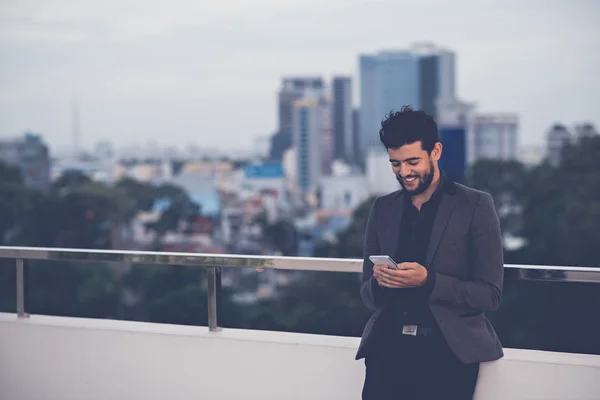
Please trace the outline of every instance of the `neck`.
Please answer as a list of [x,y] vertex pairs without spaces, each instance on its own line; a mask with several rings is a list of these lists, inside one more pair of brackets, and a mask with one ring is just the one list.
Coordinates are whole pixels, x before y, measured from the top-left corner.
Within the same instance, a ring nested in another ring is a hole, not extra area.
[[415,207],[420,210],[421,206],[430,199],[433,194],[439,185],[440,181],[440,173],[438,168],[434,168],[434,176],[432,181],[428,188],[422,193],[418,195],[412,197],[412,202]]

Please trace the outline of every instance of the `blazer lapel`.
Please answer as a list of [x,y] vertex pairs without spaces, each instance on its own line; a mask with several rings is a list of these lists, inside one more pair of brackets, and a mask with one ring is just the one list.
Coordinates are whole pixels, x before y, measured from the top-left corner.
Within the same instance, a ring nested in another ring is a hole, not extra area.
[[402,195],[398,195],[398,197],[390,203],[392,208],[389,213],[389,220],[387,224],[388,229],[385,234],[386,246],[382,250],[395,260],[399,245],[400,229],[400,225],[404,207],[404,198]]
[[440,200],[439,208],[438,208],[432,229],[426,257],[426,263],[425,267],[429,267],[451,215],[455,207],[458,197],[455,195],[445,193]]

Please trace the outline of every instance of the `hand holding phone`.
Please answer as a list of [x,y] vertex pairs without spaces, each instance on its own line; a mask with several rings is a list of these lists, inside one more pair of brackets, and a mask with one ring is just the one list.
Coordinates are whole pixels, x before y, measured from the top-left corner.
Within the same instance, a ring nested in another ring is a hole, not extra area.
[[369,256],[369,258],[374,264],[375,265],[387,265],[389,269],[394,269],[394,270],[398,269],[397,263],[390,257],[386,255],[371,255],[373,256]]

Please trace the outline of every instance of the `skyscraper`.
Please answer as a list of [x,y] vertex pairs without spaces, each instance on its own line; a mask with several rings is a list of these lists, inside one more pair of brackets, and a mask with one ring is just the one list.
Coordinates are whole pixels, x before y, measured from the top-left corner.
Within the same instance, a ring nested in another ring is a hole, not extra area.
[[334,77],[332,87],[332,119],[333,141],[333,155],[335,159],[346,160],[351,160],[354,156],[353,118],[352,99],[352,85],[351,78],[347,77]]
[[279,111],[279,131],[291,135],[292,127],[292,114],[293,104],[296,100],[300,99],[308,92],[316,91],[319,92],[323,92],[324,88],[324,80],[320,77],[294,77],[292,78],[284,78],[282,81],[282,86],[279,92],[278,97],[279,103],[278,107]]
[[353,148],[352,156],[353,158],[351,163],[355,165],[360,162],[360,155],[358,143],[360,142],[360,108],[354,108],[352,112],[352,124]]
[[298,187],[302,192],[307,192],[315,188],[319,178],[323,172],[324,164],[327,160],[322,148],[327,148],[327,140],[329,125],[330,115],[326,101],[321,96],[313,95],[295,101],[292,106],[292,121],[293,143],[296,153],[296,160],[297,166],[296,171]]
[[292,144],[292,126],[293,104],[296,100],[303,98],[306,93],[317,92],[322,94],[324,91],[324,83],[322,77],[294,77],[290,78],[283,78],[281,88],[278,94],[278,131],[271,137],[271,146],[269,158],[273,160],[282,160],[283,154]]
[[419,57],[419,103],[418,108],[431,115],[437,118],[436,99],[453,99],[456,97],[455,88],[455,57],[454,53],[429,43],[413,45],[411,51]]
[[517,140],[519,120],[517,115],[513,113],[478,113],[475,117],[474,127],[473,152],[472,157],[469,157],[469,164],[481,159],[512,160],[517,159],[518,153],[518,145]]
[[455,99],[438,99],[436,102],[438,131],[440,140],[443,146],[443,152],[440,161],[440,168],[443,169],[449,178],[455,181],[462,181],[465,175],[469,155],[472,151],[473,123],[475,105],[471,103],[466,102]]
[[359,60],[360,66],[360,127],[358,147],[363,163],[368,148],[379,146],[377,134],[380,128],[380,124],[385,115],[392,110],[398,110],[405,105],[411,105],[415,108],[419,108],[419,61],[415,54],[408,51],[400,51],[396,52],[382,52],[375,55],[361,55]]
[[378,146],[377,132],[380,128],[380,121],[392,110],[398,111],[403,105],[410,105],[414,108],[422,110],[437,118],[436,100],[441,99],[454,99],[456,95],[455,90],[455,58],[454,53],[430,44],[417,44],[408,50],[389,52],[381,52],[375,55],[363,55],[359,57],[360,71],[360,118],[361,122],[358,147],[363,151],[360,157],[364,157],[367,147]]

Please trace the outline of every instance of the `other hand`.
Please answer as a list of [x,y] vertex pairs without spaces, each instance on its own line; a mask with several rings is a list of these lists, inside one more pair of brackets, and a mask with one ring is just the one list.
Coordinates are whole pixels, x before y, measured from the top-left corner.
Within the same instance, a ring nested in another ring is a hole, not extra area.
[[426,268],[419,264],[414,262],[407,262],[398,264],[398,270],[391,269],[386,265],[375,265],[373,271],[373,275],[380,286],[391,288],[408,288],[422,286],[426,281],[428,272]]

